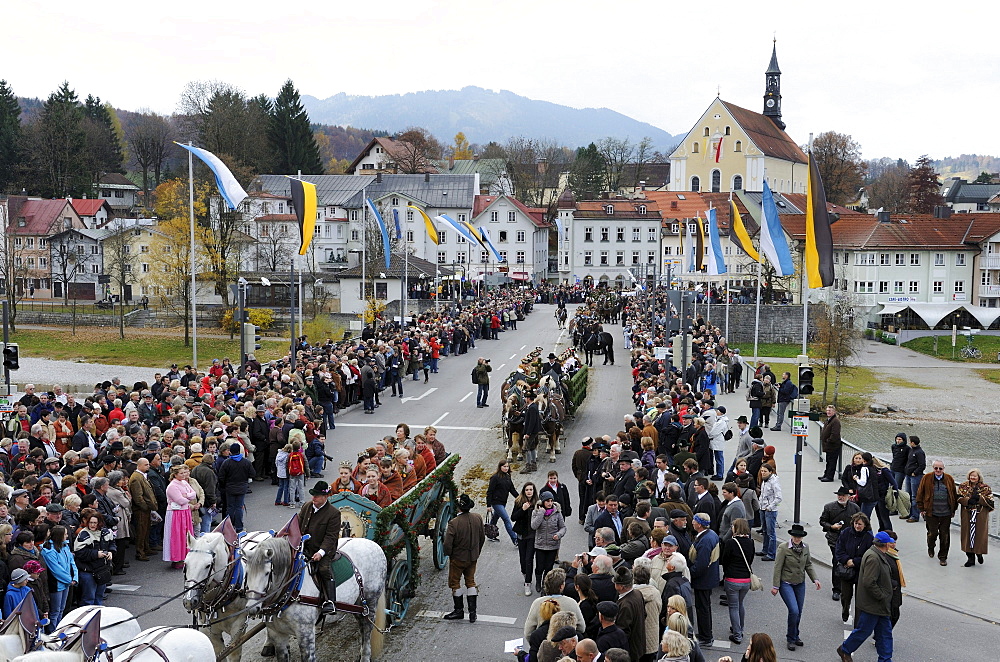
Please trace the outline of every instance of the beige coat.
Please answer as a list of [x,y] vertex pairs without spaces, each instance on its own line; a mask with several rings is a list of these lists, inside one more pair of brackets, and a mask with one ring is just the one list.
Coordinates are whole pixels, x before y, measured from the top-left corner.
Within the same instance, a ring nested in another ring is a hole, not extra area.
[[131,533],[132,501],[128,494],[120,489],[110,486],[106,495],[109,500],[120,508],[118,524],[116,528],[116,539],[131,538]]

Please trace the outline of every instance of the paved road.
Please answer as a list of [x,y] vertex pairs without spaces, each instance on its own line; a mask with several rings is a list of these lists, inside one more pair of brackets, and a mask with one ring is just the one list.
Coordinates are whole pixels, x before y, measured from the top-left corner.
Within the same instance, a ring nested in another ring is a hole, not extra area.
[[[480,343],[474,353],[442,361],[442,372],[428,384],[407,382],[406,397],[424,397],[402,402],[386,397],[374,417],[351,411],[338,419],[338,426],[328,445],[334,458],[353,458],[356,452],[394,429],[396,423],[405,421],[415,428],[435,422],[448,449],[462,454],[457,476],[490,474],[503,455],[497,433],[491,429],[499,420],[498,395],[494,392],[490,409],[476,409],[468,374],[478,355],[492,357],[496,373],[504,374],[522,353],[537,345],[552,350],[560,338],[548,306],[540,306],[515,332],[501,333],[499,341]],[[389,634],[383,659],[438,660],[511,660],[502,653],[504,641],[520,637],[531,598],[523,596],[516,549],[510,542],[488,543],[476,574],[481,587],[479,623],[445,622],[438,615],[452,608],[445,574],[434,569],[427,556],[431,546],[423,539],[422,583],[405,622]],[[999,633],[994,624],[919,600],[907,598],[896,631],[896,660],[952,660],[959,636],[964,658],[995,659],[992,643]],[[783,646],[785,612],[781,601],[767,593],[751,595],[748,604],[747,632],[767,631],[779,645],[779,660],[814,660],[837,659],[833,651],[844,635],[839,604],[831,600],[827,586],[808,594],[802,635],[807,647],[790,654]],[[532,480],[544,482],[544,471],[555,466],[575,494],[569,459],[581,436],[614,433],[629,405],[630,372],[619,349],[619,366],[595,368],[589,396],[569,431],[567,450],[553,466],[543,461]],[[166,569],[166,564],[152,563],[148,569],[134,562],[129,581],[141,587],[133,593],[116,592],[107,602],[140,611],[180,589],[180,573]],[[274,507],[272,488],[258,482],[248,504],[247,528],[264,529],[278,527],[292,512]],[[946,574],[924,574],[904,556],[904,571],[914,591],[950,584],[955,591],[965,588],[972,597],[982,598],[957,562]],[[357,645],[356,625],[345,622],[344,626],[320,637],[322,661],[355,661]],[[561,549],[564,559],[584,549],[585,537],[574,513]],[[142,619],[143,625],[188,622],[179,604],[174,603]],[[728,630],[728,615],[718,606],[713,611],[715,633],[722,639]],[[854,657],[862,662],[876,659],[874,647],[867,643]],[[245,650],[244,660],[257,660],[260,647],[257,640]],[[785,466],[790,465],[787,437],[778,439]],[[706,658],[714,662],[720,655],[738,652],[724,648],[706,652]],[[482,480],[470,479],[464,485],[474,493],[483,489]],[[806,540],[819,547],[826,549],[817,532]],[[734,419],[741,405],[738,398],[728,404]],[[792,491],[790,471],[785,490],[790,504]],[[756,568],[766,581],[770,568]],[[982,574],[990,572],[987,566],[969,570]],[[517,475],[514,483],[520,487],[526,477]],[[915,546],[907,543],[904,555]]]

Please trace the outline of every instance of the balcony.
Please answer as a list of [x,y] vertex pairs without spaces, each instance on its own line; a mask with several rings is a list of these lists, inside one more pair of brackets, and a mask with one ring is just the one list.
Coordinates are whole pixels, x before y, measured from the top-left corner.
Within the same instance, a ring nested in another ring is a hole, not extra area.
[[988,255],[980,258],[980,269],[996,269],[1000,270],[1000,256],[996,255]]
[[993,298],[1000,297],[1000,285],[980,285],[978,292],[979,297],[986,298]]

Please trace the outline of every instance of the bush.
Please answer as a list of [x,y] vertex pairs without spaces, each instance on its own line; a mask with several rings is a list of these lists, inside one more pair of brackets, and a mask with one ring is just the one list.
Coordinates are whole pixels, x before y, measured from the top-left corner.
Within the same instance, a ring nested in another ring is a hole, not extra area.
[[[274,318],[273,311],[269,309],[256,309],[248,308],[244,311],[249,314],[249,323],[256,325],[262,330],[266,331],[272,328],[274,324]],[[237,309],[227,309],[220,320],[220,327],[228,333],[233,334],[240,332]]]

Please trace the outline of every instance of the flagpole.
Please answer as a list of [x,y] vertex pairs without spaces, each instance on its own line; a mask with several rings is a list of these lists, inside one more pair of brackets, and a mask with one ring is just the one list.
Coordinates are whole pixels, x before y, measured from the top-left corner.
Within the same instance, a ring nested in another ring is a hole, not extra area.
[[[756,304],[755,321],[754,344],[754,361],[756,362],[758,355],[759,323],[760,315],[761,286],[762,264],[762,260],[758,259],[756,291]],[[760,251],[757,256],[760,258]]]
[[[366,187],[363,187],[362,196],[363,194],[362,205],[362,294],[362,298],[364,306],[363,321],[364,323],[366,315],[368,302],[367,291],[366,268],[366,256],[367,242],[366,238],[367,218],[367,200]],[[372,322],[374,325],[374,317]]]
[[[808,275],[806,271],[806,256],[805,243],[803,243],[802,258],[802,271],[800,275],[803,310],[802,345],[802,355],[807,356],[808,354],[807,342],[808,324],[808,300],[809,294]],[[810,193],[808,189],[809,175],[809,169],[810,165],[808,161],[812,158],[811,153],[811,148],[814,134],[810,133],[808,146],[807,168],[807,200]]]
[[401,324],[401,328],[405,328],[405,310],[408,288],[407,284],[408,278],[408,253],[406,245],[405,237],[403,237],[404,267],[402,282],[402,293],[400,309]]
[[[194,205],[193,166],[193,152],[188,149],[189,173],[189,208],[190,226],[191,296],[192,342],[193,351],[192,366],[197,373],[197,360],[198,356],[197,343],[196,288],[196,261]],[[192,146],[191,140],[187,145]]]

